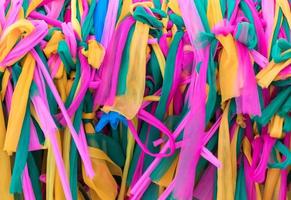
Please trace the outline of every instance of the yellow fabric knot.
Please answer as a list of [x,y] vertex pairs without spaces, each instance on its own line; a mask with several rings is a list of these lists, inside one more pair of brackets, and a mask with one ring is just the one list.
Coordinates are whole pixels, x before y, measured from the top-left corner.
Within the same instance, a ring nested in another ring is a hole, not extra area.
[[0,53],[1,51],[0,58],[0,62],[4,60],[4,59],[12,49],[18,41],[20,36],[21,37],[22,37],[30,34],[35,28],[31,22],[27,20],[23,19],[21,19],[19,20],[8,27],[4,30],[0,40]]
[[43,51],[44,51],[45,54],[47,58],[51,56],[51,54],[53,54],[57,53],[58,45],[60,41],[64,39],[64,36],[61,31],[55,31],[52,36],[48,43],[47,42],[46,46]]
[[99,69],[100,66],[103,61],[105,54],[105,50],[103,46],[94,39],[92,39],[88,41],[88,50],[82,49],[82,54],[88,58],[88,63],[94,68]]
[[246,128],[246,125],[244,116],[242,114],[238,114],[236,119],[236,123],[242,128]]

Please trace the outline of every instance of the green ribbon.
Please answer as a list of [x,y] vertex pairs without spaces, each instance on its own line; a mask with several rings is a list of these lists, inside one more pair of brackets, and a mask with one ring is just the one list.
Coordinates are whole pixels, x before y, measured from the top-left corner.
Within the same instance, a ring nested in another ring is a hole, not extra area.
[[262,125],[266,125],[274,115],[277,112],[287,99],[291,93],[291,87],[284,89],[277,94],[276,96],[270,103],[267,107],[263,109],[261,117],[257,118],[254,118]]
[[58,44],[58,48],[57,50],[60,57],[63,63],[67,74],[68,74],[72,71],[70,70],[74,68],[75,64],[72,58],[72,56],[69,49],[69,46],[68,46],[66,41],[65,40],[61,40]]
[[277,141],[274,147],[274,148],[279,149],[277,150],[287,158],[284,161],[280,162],[275,162],[267,165],[270,167],[273,168],[285,169],[289,166],[291,165],[291,153],[289,149],[283,144],[279,141]]
[[130,52],[130,48],[132,37],[134,32],[135,26],[132,26],[130,29],[129,34],[128,32],[128,37],[126,42],[125,47],[122,54],[122,61],[120,66],[120,70],[118,78],[118,82],[117,95],[124,95],[126,91],[127,83],[127,76],[129,64]]
[[[291,50],[291,44],[287,41],[284,39],[278,39],[275,44],[273,48],[272,55],[273,58],[275,63],[280,63],[286,61],[291,58],[291,53],[290,48]],[[288,51],[289,49],[289,53]]]
[[40,176],[40,172],[38,167],[37,166],[32,153],[30,152],[29,151],[27,161],[28,169],[30,176],[32,185],[34,192],[34,193],[36,200],[42,200],[42,195],[40,182],[39,178]]
[[30,110],[28,104],[26,109],[24,121],[22,127],[16,154],[11,178],[10,188],[10,192],[13,193],[21,193],[22,191],[22,174],[25,166],[27,162],[28,152],[29,143],[30,137]]

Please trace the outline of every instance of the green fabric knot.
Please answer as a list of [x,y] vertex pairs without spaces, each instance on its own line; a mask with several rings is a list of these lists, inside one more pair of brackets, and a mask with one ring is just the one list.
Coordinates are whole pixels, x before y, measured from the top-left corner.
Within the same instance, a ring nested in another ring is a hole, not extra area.
[[79,41],[78,44],[78,46],[82,47],[86,50],[88,50],[88,44],[84,41]]
[[[158,18],[153,16],[147,12],[145,8],[141,6],[137,6],[133,13],[133,17],[134,19],[150,26],[154,28],[160,29],[163,28],[163,24]],[[151,11],[155,14],[157,14],[161,16],[162,17],[160,14],[162,12],[158,12],[157,9],[151,9]]]
[[255,28],[254,28],[253,24],[246,22],[242,22],[238,24],[234,34],[235,39],[245,45],[250,49],[254,49],[255,48],[257,44],[257,40]]
[[210,44],[214,41],[216,41],[216,39],[215,34],[214,34],[210,32],[203,32],[199,33],[195,41],[195,43],[196,47],[200,48],[204,48],[205,47],[209,44]]
[[175,24],[178,30],[183,30],[185,27],[184,21],[183,21],[182,17],[176,14],[173,13],[169,15],[170,20]]
[[273,48],[272,55],[273,58],[275,63],[278,63],[283,62],[291,58],[291,45],[287,40],[283,39],[278,39],[280,40],[277,40]]

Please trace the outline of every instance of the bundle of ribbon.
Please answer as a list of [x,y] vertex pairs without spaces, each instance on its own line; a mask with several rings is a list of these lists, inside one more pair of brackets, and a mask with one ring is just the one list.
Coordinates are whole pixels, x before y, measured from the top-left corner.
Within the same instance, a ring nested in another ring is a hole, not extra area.
[[285,200],[290,197],[291,131],[291,2],[287,0],[80,0],[0,0],[0,178],[0,199],[53,200],[81,200],[166,199],[189,200],[276,199]]

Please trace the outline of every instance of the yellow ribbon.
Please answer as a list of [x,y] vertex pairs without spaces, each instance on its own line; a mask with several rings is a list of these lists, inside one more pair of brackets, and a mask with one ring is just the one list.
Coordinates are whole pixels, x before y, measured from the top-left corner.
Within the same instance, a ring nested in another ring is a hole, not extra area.
[[[65,195],[64,194],[63,189],[60,178],[58,171],[56,169],[55,173],[54,182],[54,200],[61,200],[65,199]],[[59,131],[57,131],[56,136],[58,144],[60,148],[58,149],[62,149],[61,146],[62,148],[61,139],[61,132]],[[67,172],[67,176],[69,177],[68,172],[66,171]],[[54,162],[55,168],[56,166],[56,162],[55,164]],[[55,158],[54,161],[55,162]]]
[[170,167],[167,171],[161,178],[158,182],[153,181],[160,186],[164,187],[168,187],[173,180],[174,174],[175,176],[176,169],[178,162],[178,156],[171,165]]
[[[270,38],[268,38],[268,58],[270,58],[270,55],[272,47],[272,39],[273,39],[277,24],[278,20],[279,13],[280,9],[279,4],[276,3],[275,6],[275,12],[274,21],[275,23],[273,24],[272,33]],[[281,25],[283,20],[282,17],[279,24]]]
[[117,25],[118,24],[125,18],[125,16],[129,14],[132,3],[132,0],[123,0],[123,2],[120,14],[118,21]]
[[267,88],[279,73],[282,70],[286,67],[291,64],[291,59],[289,59],[285,61],[280,63],[276,63],[273,61],[270,62],[268,66],[260,71],[256,76],[257,81],[259,85],[263,88]]
[[30,3],[26,12],[26,16],[29,16],[30,13],[37,8],[42,1],[43,0],[32,0]]
[[[124,167],[122,177],[122,182],[120,187],[120,191],[118,196],[118,200],[123,200],[125,198],[126,190],[126,182],[128,175],[128,173],[131,161],[133,154],[134,147],[135,143],[135,141],[132,135],[132,134],[128,128],[127,136],[128,142],[126,150],[126,158]],[[137,119],[133,120],[135,126],[137,126]]]
[[163,54],[159,45],[160,44],[153,44],[151,45],[154,51],[158,61],[162,77],[164,78],[165,67],[166,63],[165,58]]
[[0,185],[0,195],[1,199],[6,200],[13,200],[14,198],[14,196],[9,192],[11,177],[11,169],[10,158],[6,152],[4,152],[1,148],[0,153],[0,161],[1,159],[0,166],[0,174],[1,178]]
[[1,179],[0,184],[0,197],[6,200],[12,200],[14,199],[13,195],[9,193],[10,182],[11,178],[11,169],[10,158],[8,155],[3,149],[5,137],[6,129],[3,111],[2,102],[1,100],[0,102],[0,162],[0,175]]
[[272,169],[268,169],[267,176],[266,178],[264,190],[263,197],[264,200],[270,200],[279,198],[277,195],[277,197],[274,195],[277,183],[278,184],[280,185],[279,181],[280,179],[280,169],[270,168]]
[[222,98],[222,102],[224,102],[231,98],[239,96],[239,91],[236,85],[238,84],[237,80],[238,64],[238,58],[237,51],[234,39],[233,38],[229,33],[226,37],[221,35],[215,37],[219,40],[223,47],[219,56],[219,80],[220,90]]
[[176,14],[180,16],[182,16],[179,6],[178,1],[176,0],[169,0],[168,5],[169,8]]
[[78,0],[78,7],[81,18],[83,15],[84,10],[83,7],[82,0]]
[[208,1],[207,14],[208,21],[211,28],[212,28],[219,23],[222,22],[223,18],[221,11],[220,1],[218,0],[210,0],[212,1]]
[[52,147],[51,143],[47,140],[46,141],[48,147],[47,152],[47,157],[46,174],[46,199],[49,200],[54,200],[54,186],[56,170],[56,164],[54,158]]
[[276,114],[271,120],[271,123],[269,125],[269,132],[271,137],[280,139],[281,138],[283,137],[283,128],[284,118],[283,118]]
[[63,62],[60,62],[60,65],[59,65],[57,73],[56,73],[54,78],[57,79],[61,79],[63,76],[64,70],[64,66]]
[[[243,151],[250,165],[251,165],[252,161],[251,152],[251,145],[248,139],[245,137],[243,140]],[[256,194],[256,198],[257,200],[261,200],[262,199],[261,194],[260,187],[259,189],[259,184],[257,183],[255,183]]]
[[76,0],[71,0],[71,20],[73,28],[76,32],[78,35],[80,39],[81,37],[81,26],[76,16],[77,16]]
[[[104,107],[105,112],[110,110],[118,112],[125,116],[128,119],[132,119],[136,114],[140,108],[143,100],[144,91],[145,85],[146,63],[146,53],[148,37],[149,30],[149,26],[138,21],[137,21],[135,26],[135,30],[133,35],[131,44],[130,49],[130,57],[128,70],[127,77],[127,89],[124,95],[118,96],[116,98],[113,107]],[[130,107],[127,105],[131,105]]]
[[222,167],[218,168],[217,178],[218,176],[217,183],[217,199],[226,200],[230,200],[234,199],[234,190],[233,175],[232,168],[233,170],[232,162],[231,147],[230,142],[228,118],[229,108],[229,102],[227,102],[225,109],[224,109],[219,130],[218,147],[218,158],[221,162],[221,166]]
[[62,145],[63,153],[63,158],[66,171],[68,176],[69,176],[70,172],[70,153],[69,155],[70,149],[71,139],[71,135],[68,128],[66,127],[63,134],[63,147]]
[[24,60],[21,74],[20,75],[18,80],[12,97],[11,108],[9,115],[7,129],[6,137],[5,141],[4,148],[8,153],[15,152],[17,148],[19,138],[23,122],[28,100],[30,87],[33,77],[35,65],[35,61],[32,56],[31,54],[27,54],[27,55]]
[[120,168],[102,151],[96,148],[88,147],[90,148],[88,148],[91,159],[92,165],[94,169],[95,173],[95,175],[93,179],[91,179],[87,176],[83,166],[82,167],[82,172],[84,180],[84,181],[90,188],[90,197],[92,197],[92,199],[99,199],[103,200],[104,199],[113,200],[116,198],[117,194],[117,184],[114,179],[112,175],[122,176],[122,172]]
[[2,102],[4,100],[7,88],[9,82],[10,74],[9,70],[5,70],[4,73],[2,80],[2,85],[1,96],[2,98],[1,97]]
[[4,151],[3,150],[5,139],[6,128],[4,115],[3,110],[2,101],[0,101],[0,151]]
[[160,100],[160,96],[157,96],[152,95],[148,96],[145,96],[143,100],[144,101],[159,101]]
[[291,26],[291,16],[290,5],[288,1],[289,0],[277,0],[276,2],[280,7],[282,10],[282,11],[286,18],[290,28]]

